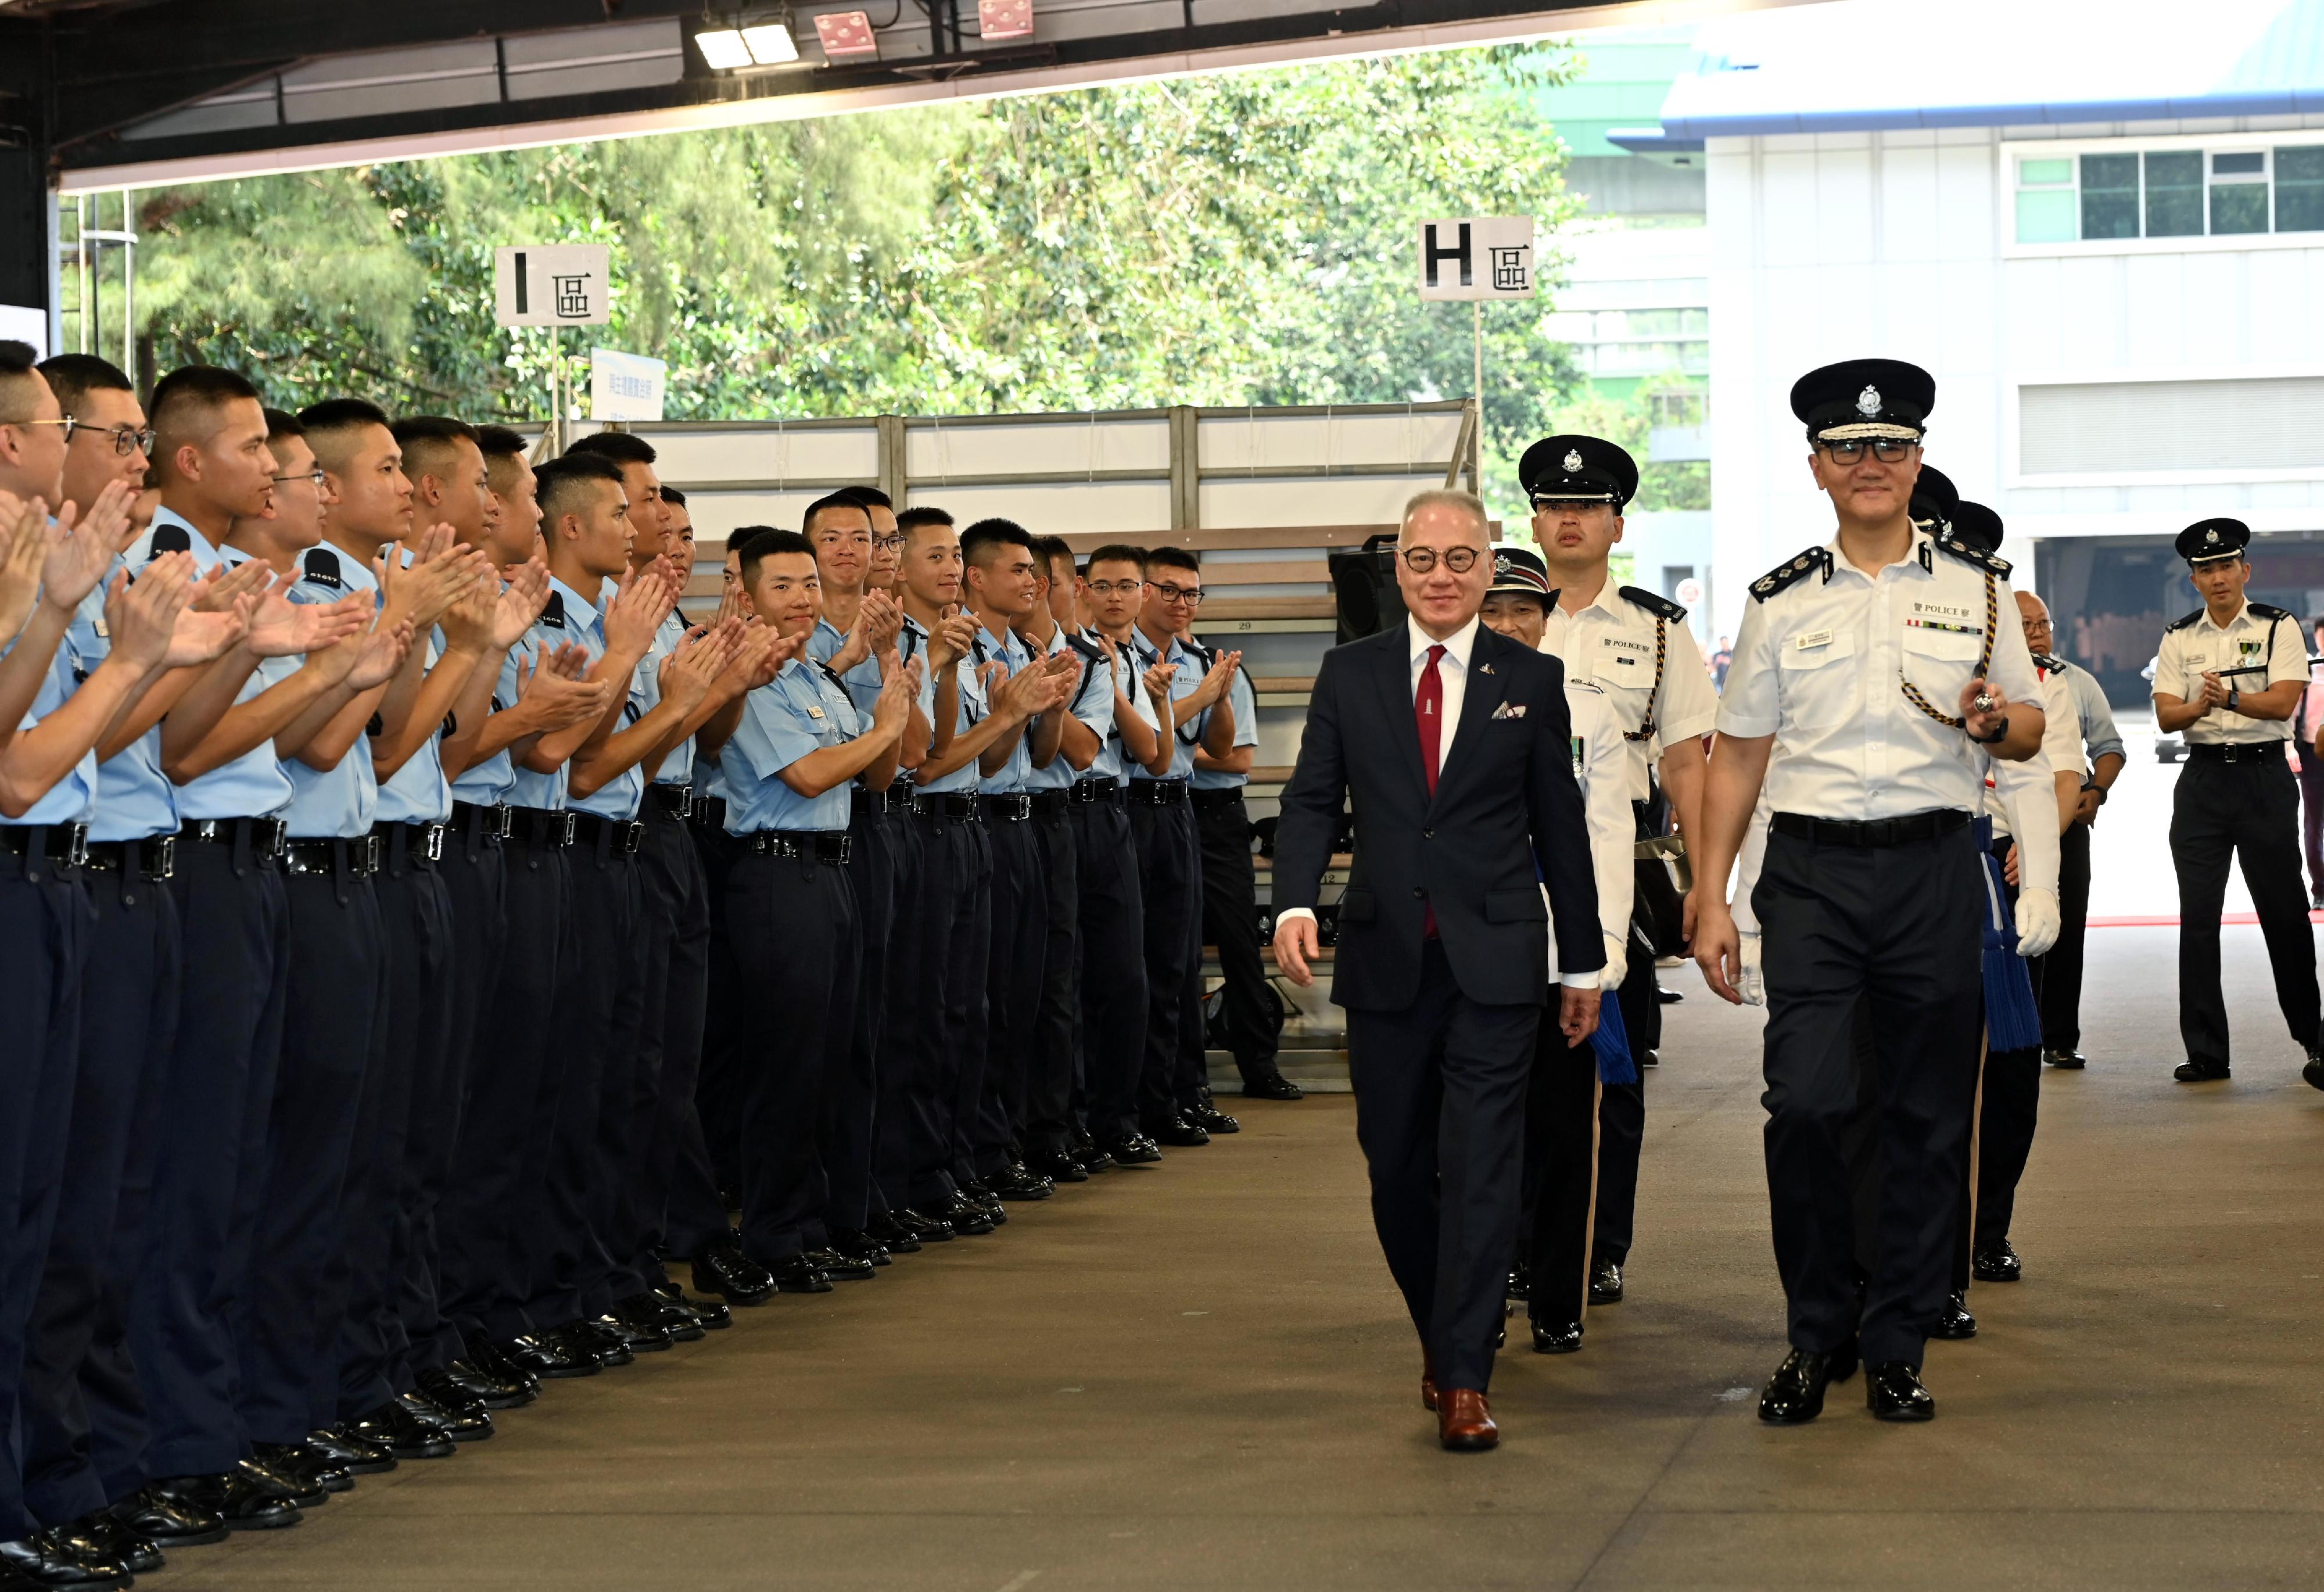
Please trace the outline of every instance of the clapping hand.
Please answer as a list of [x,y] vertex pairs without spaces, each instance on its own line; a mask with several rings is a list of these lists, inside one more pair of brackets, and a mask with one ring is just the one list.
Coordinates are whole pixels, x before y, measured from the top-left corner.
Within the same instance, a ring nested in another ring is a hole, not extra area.
[[532,713],[542,732],[552,732],[602,715],[611,689],[609,683],[584,679],[591,660],[585,648],[569,644],[544,655],[537,668],[528,658],[518,658],[516,676],[520,702]]
[[1191,699],[1197,706],[1206,708],[1220,701],[1230,689],[1243,656],[1240,651],[1218,653]]
[[133,584],[124,571],[115,575],[108,591],[105,614],[114,655],[149,672],[162,666],[168,658],[177,621],[189,599],[194,575],[191,555],[183,552],[167,555],[150,563]]
[[345,684],[357,695],[386,684],[400,670],[411,647],[416,632],[414,621],[407,618],[391,624],[383,620],[370,631],[342,645],[355,648],[354,662]]
[[30,618],[41,590],[42,566],[54,538],[42,500],[24,501],[7,495],[0,504],[0,526],[5,526],[5,551],[0,554],[0,647],[11,643]]
[[1143,671],[1141,678],[1150,701],[1159,709],[1167,709],[1171,702],[1170,689],[1177,666],[1169,662],[1159,662]]
[[190,609],[201,612],[232,612],[244,607],[244,599],[252,599],[247,607],[254,611],[257,598],[265,592],[273,576],[271,568],[262,560],[251,559],[234,565],[220,563],[196,582]]
[[495,603],[490,639],[492,649],[503,653],[516,645],[545,610],[549,594],[549,576],[544,564],[536,558],[512,568]]
[[603,618],[607,651],[641,658],[650,646],[656,630],[676,605],[678,590],[660,560],[642,570],[626,572],[621,578],[617,594]]
[[954,607],[947,607],[929,638],[928,651],[931,668],[940,672],[971,652],[978,624],[974,618]]
[[332,604],[293,603],[287,595],[290,582],[278,582],[262,594],[252,612],[245,643],[260,657],[279,657],[323,651],[365,630],[374,616],[374,598],[368,593],[355,593]]

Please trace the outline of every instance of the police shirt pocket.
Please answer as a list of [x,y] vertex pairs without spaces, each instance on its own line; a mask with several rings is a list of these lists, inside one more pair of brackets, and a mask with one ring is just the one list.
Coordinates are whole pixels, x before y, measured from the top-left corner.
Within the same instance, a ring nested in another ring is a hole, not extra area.
[[1369,888],[1350,887],[1343,891],[1338,915],[1338,921],[1342,924],[1373,922],[1376,916],[1377,904],[1373,892]]
[[1812,632],[1784,639],[1778,652],[1781,704],[1784,722],[1798,728],[1817,728],[1838,722],[1847,715],[1855,703],[1858,672],[1854,667],[1854,637]]
[[1547,917],[1546,905],[1537,886],[1529,886],[1525,888],[1491,890],[1487,892],[1484,904],[1486,920],[1490,923],[1545,922]]
[[1934,700],[1948,704],[1973,677],[1983,649],[1983,633],[1966,633],[1922,626],[1907,626],[1902,640],[1903,665],[1908,680]]

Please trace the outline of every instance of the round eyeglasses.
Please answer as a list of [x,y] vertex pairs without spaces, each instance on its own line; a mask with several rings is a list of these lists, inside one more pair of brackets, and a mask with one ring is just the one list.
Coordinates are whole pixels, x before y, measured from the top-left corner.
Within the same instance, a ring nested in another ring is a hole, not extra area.
[[[1483,555],[1480,550],[1470,546],[1462,545],[1444,549],[1440,560],[1449,572],[1459,575],[1470,572]],[[1399,555],[1407,567],[1416,575],[1427,575],[1436,568],[1440,561],[1439,550],[1430,548],[1421,547],[1401,550]]]

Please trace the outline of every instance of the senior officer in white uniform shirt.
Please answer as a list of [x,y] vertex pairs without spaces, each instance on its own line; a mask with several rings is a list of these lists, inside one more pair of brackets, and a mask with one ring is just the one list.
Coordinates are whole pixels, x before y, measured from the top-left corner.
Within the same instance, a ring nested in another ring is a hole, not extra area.
[[[1766,1155],[1775,1251],[1787,1297],[1790,1352],[1762,1394],[1761,1419],[1787,1425],[1819,1416],[1828,1384],[1867,1363],[1868,1404],[1881,1420],[1928,1420],[1935,1404],[1918,1376],[1926,1339],[1945,1303],[1951,1223],[1975,1069],[1984,894],[1970,817],[1982,805],[1981,752],[2013,762],[2038,754],[2044,725],[2039,686],[1997,559],[1914,527],[1908,508],[1935,383],[1923,370],[1898,362],[1866,359],[1816,370],[1794,387],[1791,407],[1807,427],[1812,478],[1833,502],[1839,530],[1753,584],[1720,708],[1698,835],[1694,946],[1708,982],[1730,1001],[1741,958],[1725,883],[1764,784],[1773,811],[1764,869],[1752,902],[1765,931]],[[1859,1302],[1854,1267],[1854,1219],[1842,1135],[1855,1105],[1852,1056],[1858,1002],[1866,999],[1883,1044],[1877,1126],[1888,1168],[1869,1283]]]
[[[1538,440],[1521,457],[1518,474],[1534,509],[1532,523],[1552,594],[1541,649],[1560,657],[1568,678],[1599,686],[1624,735],[1627,791],[1638,840],[1655,838],[1665,828],[1653,800],[1657,778],[1685,836],[1696,833],[1705,759],[1703,740],[1713,728],[1719,699],[1682,606],[1642,587],[1614,585],[1609,570],[1611,549],[1623,538],[1623,509],[1636,493],[1639,470],[1627,451],[1602,438],[1568,434]],[[1623,1298],[1623,1269],[1631,1247],[1644,1121],[1643,1084],[1610,1083],[1602,1090],[1598,1192],[1590,1270],[1590,1302],[1609,1305]],[[1609,985],[1619,975],[1618,997],[1630,1047],[1639,1063],[1654,1063],[1661,1029],[1655,947],[1634,927],[1622,962],[1609,962]]]
[[2159,732],[2182,735],[2190,755],[2175,789],[2170,843],[2181,894],[2180,1021],[2186,1058],[2173,1074],[2182,1083],[2225,1080],[2231,1072],[2227,1014],[2220,989],[2220,916],[2230,855],[2238,852],[2267,947],[2278,1002],[2292,1037],[2306,1051],[2305,1081],[2324,1090],[2324,1053],[2319,1049],[2319,1006],[2314,946],[2301,879],[2298,785],[2284,751],[2309,676],[2302,624],[2284,610],[2247,601],[2249,529],[2233,519],[2209,519],[2186,528],[2174,543],[2205,605],[2167,627],[2158,649],[2153,692]]

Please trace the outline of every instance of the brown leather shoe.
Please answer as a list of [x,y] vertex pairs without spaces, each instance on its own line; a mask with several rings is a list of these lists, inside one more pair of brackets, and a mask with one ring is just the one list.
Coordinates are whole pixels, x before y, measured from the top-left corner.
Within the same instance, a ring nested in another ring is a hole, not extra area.
[[1443,1391],[1438,1407],[1440,1442],[1444,1449],[1455,1451],[1489,1449],[1498,1445],[1498,1429],[1489,1413],[1485,1394],[1479,1391],[1455,1388]]
[[1424,1409],[1433,1413],[1439,1409],[1439,1394],[1432,1375],[1425,1370],[1421,1381],[1421,1397]]

